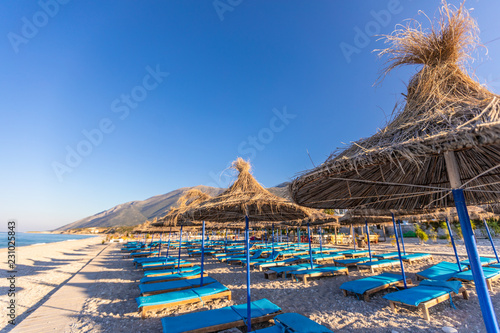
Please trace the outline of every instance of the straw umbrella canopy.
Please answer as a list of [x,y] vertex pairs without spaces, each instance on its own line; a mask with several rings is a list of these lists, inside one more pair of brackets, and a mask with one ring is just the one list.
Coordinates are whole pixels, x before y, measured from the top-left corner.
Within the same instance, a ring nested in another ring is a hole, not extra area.
[[455,155],[455,159],[460,168],[460,180],[463,188],[467,188],[466,199],[468,203],[474,205],[497,202],[500,189],[500,96],[493,94],[469,76],[464,69],[468,54],[477,43],[477,27],[475,22],[462,7],[453,12],[446,5],[442,10],[443,17],[439,23],[440,31],[422,32],[420,25],[404,27],[396,31],[385,40],[392,45],[380,53],[389,56],[389,65],[385,72],[409,63],[422,65],[421,70],[410,79],[405,101],[394,120],[370,138],[359,140],[340,153],[335,152],[320,166],[304,173],[291,184],[291,194],[294,201],[298,204],[316,208],[351,208],[363,205],[368,208],[385,209],[428,209],[453,206],[454,202],[450,192],[450,181],[447,171],[446,156]]
[[386,73],[400,66],[414,64],[421,65],[421,70],[410,79],[405,103],[399,108],[393,121],[370,138],[359,140],[342,152],[333,154],[320,166],[303,174],[290,185],[293,200],[299,204],[317,208],[355,208],[363,205],[368,208],[417,210],[456,206],[460,220],[485,323],[488,332],[498,332],[498,326],[491,301],[485,283],[465,204],[480,205],[499,201],[500,181],[500,96],[493,94],[467,74],[465,64],[470,52],[478,42],[478,31],[476,23],[462,4],[458,9],[451,8],[443,1],[440,21],[429,31],[424,31],[418,22],[412,21],[385,38],[390,46],[379,53],[389,57]]
[[153,225],[160,226],[174,226],[182,224],[183,225],[199,225],[202,223],[199,221],[187,220],[182,217],[182,214],[186,212],[187,210],[196,206],[203,202],[208,200],[212,198],[209,194],[203,192],[197,189],[191,189],[178,199],[175,206],[171,208],[169,212],[164,216],[158,219],[158,221]]
[[320,214],[315,210],[300,206],[285,199],[272,194],[256,181],[250,172],[251,167],[250,164],[241,158],[233,162],[232,167],[239,172],[237,180],[225,191],[219,195],[208,200],[193,208],[187,210],[178,216],[188,220],[204,220],[222,223],[244,221],[246,215],[252,221],[261,222],[300,221],[306,219],[314,221],[322,217],[327,217]]

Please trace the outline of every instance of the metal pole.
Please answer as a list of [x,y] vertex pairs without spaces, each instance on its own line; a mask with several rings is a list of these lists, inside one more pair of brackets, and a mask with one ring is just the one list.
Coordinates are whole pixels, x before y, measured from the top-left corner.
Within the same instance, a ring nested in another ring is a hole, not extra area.
[[181,255],[182,241],[182,233],[183,225],[181,225],[180,234],[179,246],[178,257],[178,272],[180,272],[180,259]]
[[456,157],[453,151],[446,151],[443,154],[445,160],[448,176],[452,190],[454,200],[457,211],[469,260],[473,278],[485,325],[487,332],[500,332],[494,309],[491,300],[486,284],[471,224],[465,201],[460,175],[460,171]]
[[322,229],[323,228],[319,227],[320,241],[319,239],[320,245],[320,253],[323,253],[322,246]]
[[489,229],[486,219],[483,219],[484,224],[487,232],[487,234],[491,243],[493,250],[497,260],[497,263],[500,262],[495,246]]
[[367,220],[365,220],[365,224],[367,237],[368,245],[369,254],[370,262],[372,261],[371,249],[370,240],[370,235],[369,231],[368,224]]
[[402,231],[401,224],[401,220],[398,219],[398,223],[401,239],[402,246],[403,250],[403,254],[406,255],[404,240],[404,237]]
[[301,234],[299,226],[297,229],[297,232],[298,244],[302,243],[301,242]]
[[227,253],[227,228],[226,226],[225,235],[225,253]]
[[454,239],[450,225],[447,216],[445,219],[450,237],[450,238],[454,251],[458,267],[460,272],[462,272],[462,269],[458,255]]
[[396,244],[397,242],[398,255],[399,257],[402,274],[404,284],[404,288],[407,289],[406,277],[404,269],[404,267],[402,259],[401,254],[398,237],[396,225],[395,218],[393,213],[391,213],[393,222],[393,226],[395,234]]
[[204,286],[203,285],[204,266],[204,260],[205,242],[204,238],[205,232],[205,221],[203,221],[202,228],[202,234],[201,253],[201,272],[200,283],[200,287]]
[[170,225],[169,235],[167,247],[166,260],[167,262],[169,255],[170,242],[171,236],[171,227]]
[[465,243],[468,254],[474,282],[487,332],[499,332],[498,324],[495,313],[487,287],[475,241],[464,197],[463,189],[460,188],[452,190],[453,195]]
[[160,238],[158,252],[158,256],[159,258],[161,254],[162,240],[162,232],[160,232]]
[[289,229],[287,226],[286,233],[287,233],[286,242],[287,247],[288,249],[289,235]]
[[310,264],[312,270],[314,268],[313,265],[312,246],[311,248],[311,238],[309,222],[307,224],[308,236],[309,248]]
[[272,258],[274,258],[274,222],[272,225]]
[[352,224],[351,223],[352,237],[353,241],[354,251],[356,251],[356,242],[354,228]]
[[247,332],[251,332],[251,304],[250,281],[250,260],[249,237],[249,219],[247,215],[245,217],[245,233],[246,255],[246,264],[247,272],[246,270],[247,284]]

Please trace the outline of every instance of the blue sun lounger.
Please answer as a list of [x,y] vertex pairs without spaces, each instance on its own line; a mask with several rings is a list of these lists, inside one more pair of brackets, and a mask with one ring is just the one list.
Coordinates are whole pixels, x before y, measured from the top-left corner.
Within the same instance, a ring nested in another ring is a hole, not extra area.
[[[363,263],[371,260],[367,257],[359,257],[361,258],[344,259],[334,260],[334,264],[337,265],[345,267],[354,266],[359,263]],[[372,259],[372,261],[377,261],[377,259]]]
[[[247,321],[247,304],[230,306],[222,308],[205,311],[186,314],[174,317],[168,317],[162,318],[163,333],[209,332],[216,332],[245,325]],[[251,320],[252,324],[268,321],[277,315],[281,313],[281,308],[266,299],[263,299],[251,302]]]
[[193,266],[191,267],[180,267],[180,269],[177,269],[177,267],[169,269],[153,270],[144,271],[144,276],[146,277],[151,276],[168,275],[172,274],[189,272],[197,269],[201,267],[197,266]]
[[423,280],[418,286],[391,293],[384,296],[385,299],[389,300],[391,309],[395,313],[397,312],[396,305],[399,304],[403,304],[410,307],[421,309],[425,320],[430,321],[429,308],[444,301],[448,301],[452,304],[451,298],[462,292],[464,299],[468,299],[468,295],[466,290],[460,281]]
[[[486,282],[487,286],[490,291],[493,291],[492,282],[499,279],[500,277],[500,269],[492,267],[483,267],[483,272]],[[456,273],[451,279],[452,280],[460,280],[458,281],[473,283],[474,281],[471,269],[466,271],[464,271]]]
[[[398,286],[403,284],[403,279],[402,275],[385,272],[381,274],[360,279],[346,282],[341,285],[340,288],[343,292],[344,296],[348,297],[348,292],[354,293],[359,300],[359,296],[362,296],[364,300],[368,302],[370,295],[379,291]],[[412,283],[411,279],[407,279],[407,283],[408,285]]]
[[373,255],[373,257],[383,259],[388,259],[400,256],[398,252],[391,252],[389,253],[382,253]]
[[[141,296],[146,296],[163,293],[186,289],[189,289],[195,287],[199,287],[201,282],[201,278],[195,278],[193,279],[189,279],[170,281],[155,283],[143,284],[139,284],[139,288],[141,292]],[[207,276],[203,278],[203,285],[217,282],[217,280]]]
[[259,262],[254,264],[253,267],[258,268],[260,272],[261,271],[265,268],[272,268],[280,266],[284,266],[292,264],[301,260],[295,257],[292,257],[284,260],[265,262]]
[[[480,261],[482,266],[486,266],[493,263],[495,263],[498,261],[494,258],[484,257],[480,257]],[[463,265],[465,265],[470,266],[470,262],[469,259],[459,262]]]
[[140,266],[144,263],[151,262],[155,262],[169,260],[169,261],[175,259],[171,257],[167,258],[168,257],[162,256],[158,257],[151,257],[135,258],[134,257],[133,262],[136,267]]
[[382,259],[382,260],[373,261],[369,262],[370,261],[356,264],[357,269],[362,268],[369,268],[372,273],[377,269],[382,269],[388,267],[390,267],[399,266],[400,264],[399,260]]
[[158,251],[148,251],[146,252],[142,252],[130,253],[130,257],[134,258],[143,257],[147,257],[151,256],[156,255],[160,252]]
[[[410,263],[422,260],[433,260],[433,258],[431,254],[423,253],[414,253],[410,254],[402,255],[401,258],[404,261]],[[393,258],[395,259],[398,259],[399,257],[397,255]]]
[[320,267],[311,269],[299,270],[291,272],[292,278],[296,282],[298,278],[302,278],[303,282],[306,283],[308,278],[319,277],[326,277],[340,275],[342,274],[349,275],[348,268],[344,267],[330,266],[325,267]]
[[[284,278],[286,278],[287,273],[290,272],[308,269],[312,268],[311,267],[310,263],[301,263],[303,264],[299,264],[287,266],[282,266],[270,268],[268,271],[264,272],[264,274],[265,278],[270,279],[270,280],[275,279],[281,276]],[[322,266],[317,264],[313,264],[313,268],[317,268]]]
[[344,251],[336,252],[336,253],[344,255],[347,258],[353,258],[365,256],[369,254],[369,251],[367,250],[348,250]]
[[187,279],[191,279],[200,277],[201,272],[201,268],[196,268],[195,270],[188,272],[172,274],[168,275],[152,276],[141,278],[140,282],[141,284],[154,283],[179,280]]
[[143,296],[136,298],[136,301],[142,318],[145,318],[148,311],[158,309],[163,309],[182,305],[209,301],[213,299],[219,299],[227,297],[228,300],[231,300],[231,291],[219,282],[215,282],[205,286],[183,290],[149,296]]
[[[425,279],[440,280],[447,280],[453,277],[456,273],[460,272],[457,264],[449,262],[443,261],[424,270],[418,273],[416,273],[417,279],[421,280]],[[466,269],[465,264],[461,269]]]
[[291,333],[295,332],[308,333],[334,333],[324,326],[319,324],[312,320],[304,316],[297,313],[285,313],[279,315],[274,318],[275,325],[270,327],[253,331],[257,333]]
[[190,261],[181,260],[180,262],[178,261],[172,261],[161,263],[153,262],[155,263],[144,263],[143,262],[142,267],[144,271],[153,270],[169,269],[173,269],[179,266],[182,267],[190,267],[195,266],[195,263],[189,262]]
[[[226,259],[226,262],[230,264],[241,264],[244,262],[246,262],[246,256],[244,255],[239,255],[241,256],[236,256],[229,258]],[[250,257],[250,261],[257,259],[261,256],[264,251],[262,250],[256,250]]]

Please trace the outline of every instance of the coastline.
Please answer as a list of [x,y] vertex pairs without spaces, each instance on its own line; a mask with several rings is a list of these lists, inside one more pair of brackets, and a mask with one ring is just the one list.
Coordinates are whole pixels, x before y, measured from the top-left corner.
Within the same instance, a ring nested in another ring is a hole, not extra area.
[[[101,241],[101,236],[82,239],[70,240],[41,244],[34,244],[16,247],[16,269],[15,278],[16,324],[21,321],[45,301],[45,299],[73,276],[77,272],[92,259],[95,254],[102,248]],[[7,296],[10,286],[7,262],[7,248],[1,248],[0,253],[1,260],[0,269],[0,289],[2,297],[0,299],[0,307],[3,311],[0,323],[0,331],[13,329],[13,325],[8,324],[9,318],[5,315],[9,300]]]

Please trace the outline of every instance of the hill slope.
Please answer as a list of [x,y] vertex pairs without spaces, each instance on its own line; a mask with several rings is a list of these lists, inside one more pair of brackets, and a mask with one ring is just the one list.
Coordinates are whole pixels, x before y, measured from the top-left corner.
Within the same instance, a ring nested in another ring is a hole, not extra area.
[[[164,216],[168,211],[184,193],[193,188],[198,189],[212,196],[220,194],[225,189],[211,187],[207,186],[199,185],[200,186],[181,188],[165,194],[155,196],[142,201],[133,201],[121,204],[107,210],[63,226],[53,231],[64,231],[70,229],[96,227],[129,226],[133,226],[155,218]],[[289,199],[288,190],[288,183],[283,183],[275,187],[267,188],[271,193]]]

